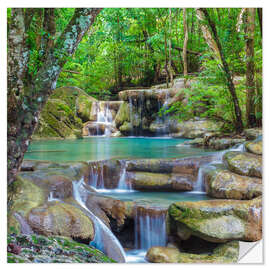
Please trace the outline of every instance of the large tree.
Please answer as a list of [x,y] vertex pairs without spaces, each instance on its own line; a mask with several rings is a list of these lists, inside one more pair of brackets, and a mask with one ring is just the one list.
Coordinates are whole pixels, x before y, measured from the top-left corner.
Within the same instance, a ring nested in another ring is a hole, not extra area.
[[216,27],[215,23],[210,16],[206,8],[200,8],[196,10],[197,14],[197,18],[198,18],[201,24],[201,28],[205,39],[207,43],[214,53],[214,55],[223,71],[226,79],[226,83],[231,96],[234,107],[235,119],[235,126],[238,131],[242,133],[243,129],[242,114],[237,96],[235,87],[233,81],[232,74],[227,61],[225,57],[224,53]]
[[[55,88],[57,80],[63,66],[69,58],[75,51],[80,41],[94,21],[101,9],[97,8],[77,8],[62,33],[57,33],[59,38],[56,38],[55,9],[35,9],[11,8],[11,16],[8,25],[8,89],[7,93],[8,105],[7,111],[8,123],[7,133],[8,163],[8,183],[13,182],[20,167],[25,153],[38,122],[40,113],[46,103],[49,96]],[[41,13],[44,27],[34,34],[42,33],[40,44],[33,44],[30,40],[31,33],[30,29],[32,24],[39,24],[32,18],[38,18]],[[34,69],[29,68],[33,65],[33,56],[37,50],[38,55],[35,59],[34,65]]]

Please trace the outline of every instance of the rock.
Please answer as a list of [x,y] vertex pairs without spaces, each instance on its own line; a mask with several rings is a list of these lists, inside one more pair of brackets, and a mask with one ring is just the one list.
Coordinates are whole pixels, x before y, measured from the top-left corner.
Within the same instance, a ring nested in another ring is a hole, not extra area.
[[91,109],[92,107],[92,103],[97,101],[96,99],[87,95],[79,95],[76,101],[76,108],[77,116],[84,122],[86,122],[90,120]]
[[181,238],[183,234],[187,240],[192,235],[196,236],[210,242],[218,243],[232,240],[253,241],[257,241],[261,239],[262,235],[262,207],[261,196],[252,200],[243,201],[235,200],[215,200],[191,202],[180,202],[174,203],[170,206],[168,211],[170,219],[170,229],[172,233],[177,235]]
[[247,140],[254,140],[258,138],[256,137],[262,136],[262,129],[260,128],[253,128],[249,129],[245,129],[244,131],[245,137],[246,135]]
[[41,206],[32,209],[28,215],[28,221],[30,225],[34,232],[47,236],[57,235],[60,236],[65,236],[88,241],[93,240],[94,236],[94,227],[92,221],[79,209],[74,206],[65,203],[57,202],[51,202]]
[[248,152],[259,155],[262,155],[263,150],[262,147],[262,140],[258,140],[260,141],[248,142],[246,143],[245,146]]
[[80,118],[76,117],[74,111],[63,101],[59,99],[49,99],[42,111],[40,117],[38,124],[38,127],[34,134],[34,138],[40,137],[45,138],[54,137],[59,138],[76,138],[76,134],[81,130],[82,126],[82,122]]
[[260,156],[249,153],[243,152],[233,151],[229,151],[231,152],[227,152],[223,157],[223,160],[230,171],[234,172],[238,174],[248,176],[261,178],[262,176],[262,157]]
[[15,254],[8,251],[7,255],[7,259],[8,263],[31,263],[35,262],[44,263],[101,263],[115,262],[100,251],[90,246],[76,242],[66,237],[52,237],[48,238],[44,236],[32,234],[33,235],[17,235],[13,234],[8,236],[8,246],[15,245],[20,247],[20,254]]
[[133,129],[132,125],[130,125],[132,124],[128,122],[124,122],[124,124],[120,126],[120,127],[119,129],[122,134],[126,135],[130,134]]
[[[184,145],[189,145],[197,147],[200,147],[204,146],[204,139],[202,138],[197,138],[189,141],[185,141],[184,144]],[[179,144],[176,146],[182,147],[183,145],[183,144]]]
[[207,194],[214,198],[242,200],[251,199],[262,195],[262,179],[258,178],[243,176],[233,173],[225,169],[214,168],[214,169],[207,172],[204,177],[205,181],[205,187]]
[[110,131],[111,132],[115,132],[115,127],[110,123],[103,123],[87,121],[83,126],[82,133],[83,136],[91,136],[104,135],[106,131],[106,129]]
[[147,172],[127,172],[127,181],[131,183],[133,189],[140,190],[184,190],[189,191],[193,189],[193,183],[190,177],[184,175],[170,174],[151,173]]
[[239,242],[235,241],[232,241],[227,243],[218,245],[211,254],[194,254],[180,251],[176,248],[162,247],[153,247],[149,249],[146,255],[147,260],[151,262],[158,263],[233,263],[237,262],[239,254]]
[[177,123],[177,124],[171,132],[173,132],[171,135],[176,138],[183,138],[181,137],[193,139],[195,138],[199,138],[203,137],[205,133],[212,132],[218,132],[221,126],[221,124],[217,122],[211,121],[213,120],[197,119],[199,120],[195,119],[194,120],[184,121],[180,123]]
[[44,192],[41,188],[27,180],[17,176],[16,180],[9,186],[8,191],[8,232],[14,232],[19,233],[24,230],[23,226],[25,225],[27,228],[27,223],[26,218],[31,209],[37,207],[42,204],[46,201],[48,197],[48,193]]
[[140,171],[156,173],[172,173],[177,174],[192,175],[196,178],[198,171],[199,167],[203,165],[212,161],[213,156],[209,155],[209,156],[194,157],[190,158],[174,159],[140,159],[128,160],[126,167],[127,171]]
[[245,139],[237,138],[211,138],[208,143],[208,148],[214,149],[217,150],[222,150],[226,149],[231,148],[231,147],[241,143],[245,142]]
[[120,107],[116,115],[115,120],[116,127],[119,128],[126,122],[129,122],[130,120],[130,116],[129,107],[128,103],[124,102],[120,105]]

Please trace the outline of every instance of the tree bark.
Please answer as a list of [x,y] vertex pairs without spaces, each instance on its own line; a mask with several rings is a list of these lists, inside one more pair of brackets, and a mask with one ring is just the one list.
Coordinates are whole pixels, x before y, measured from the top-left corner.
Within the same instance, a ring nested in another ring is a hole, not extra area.
[[187,53],[188,35],[187,18],[186,12],[186,8],[183,8],[183,15],[184,33],[184,38],[183,51],[183,55],[184,71],[183,70],[184,78],[184,83],[185,87],[187,86],[187,82],[188,68],[187,57]]
[[94,21],[101,9],[91,8],[79,8],[75,10],[74,14],[69,23],[55,44],[50,48],[42,66],[31,81],[24,80],[24,71],[28,62],[27,51],[28,47],[25,44],[26,33],[25,30],[25,22],[22,8],[12,9],[12,16],[8,41],[8,107],[7,113],[8,117],[7,144],[8,151],[7,155],[8,161],[8,184],[12,183],[15,179],[16,175],[20,168],[24,155],[27,150],[31,137],[37,125],[40,113],[46,103],[49,96],[56,86],[56,82],[63,66],[67,60],[75,51],[82,38]]
[[262,24],[262,8],[257,8],[258,17],[259,21],[260,28],[261,38],[263,33]]
[[[242,132],[243,128],[242,115],[235,89],[233,82],[232,76],[227,62],[224,55],[220,41],[218,36],[216,27],[214,23],[210,17],[206,8],[198,8],[197,11],[197,17],[201,22],[201,26],[204,37],[207,43],[214,53],[214,55],[218,62],[221,62],[221,66],[224,72],[226,78],[227,86],[232,97],[234,107],[235,117],[235,128],[240,132]],[[205,23],[206,20],[209,26],[208,27]]]
[[255,95],[255,84],[254,77],[255,73],[254,60],[254,41],[255,25],[255,21],[256,9],[254,8],[247,8],[246,12],[245,29],[246,51],[246,85],[247,89],[246,104],[246,111],[247,125],[248,127],[252,127],[256,126],[255,105],[254,101]]
[[173,87],[173,77],[172,60],[172,32],[171,34],[172,30],[172,19],[171,8],[169,8],[169,73],[170,83],[170,87]]

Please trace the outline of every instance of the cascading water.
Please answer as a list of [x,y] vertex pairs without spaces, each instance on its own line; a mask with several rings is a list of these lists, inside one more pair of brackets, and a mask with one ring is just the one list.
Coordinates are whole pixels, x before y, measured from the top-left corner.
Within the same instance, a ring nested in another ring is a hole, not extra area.
[[101,162],[91,162],[93,163],[89,164],[90,167],[90,171],[88,184],[93,187],[93,188],[98,190],[99,189],[103,189],[105,188],[104,185],[103,163]]
[[142,250],[147,250],[153,246],[166,246],[167,239],[166,238],[166,211],[158,209],[159,210],[151,209],[146,209],[143,207],[139,206],[136,208],[135,227],[135,248]]
[[92,240],[90,244],[103,251],[106,255],[119,262],[126,262],[125,254],[124,250],[119,241],[105,224],[87,208],[85,204],[87,193],[83,186],[84,182],[83,178],[79,181],[72,181],[73,187],[73,197],[86,211],[94,224],[95,234],[93,241]]
[[220,164],[222,164],[224,154],[230,151],[236,151],[241,152],[245,151],[245,147],[244,144],[240,144],[238,145],[232,147],[232,148],[222,151],[215,153],[211,162],[203,165],[199,168],[196,182],[193,188],[193,192],[197,192],[199,193],[204,192],[204,176],[208,170],[213,169],[213,165]]
[[131,96],[128,97],[129,101],[129,115],[131,127],[131,131],[130,134],[131,136],[135,135],[133,133],[133,108]]
[[124,161],[120,160],[121,166],[120,176],[118,185],[117,189],[121,191],[123,190],[124,191],[132,190],[130,183],[127,183],[126,180],[126,161]]
[[[113,123],[113,119],[112,114],[109,107],[109,104],[110,103],[101,101],[102,102],[96,102],[95,104],[97,119],[97,121],[93,123],[97,124],[96,125],[96,135],[100,135],[102,134],[107,137],[111,135],[111,131]],[[104,125],[104,134],[100,129],[100,125]]]

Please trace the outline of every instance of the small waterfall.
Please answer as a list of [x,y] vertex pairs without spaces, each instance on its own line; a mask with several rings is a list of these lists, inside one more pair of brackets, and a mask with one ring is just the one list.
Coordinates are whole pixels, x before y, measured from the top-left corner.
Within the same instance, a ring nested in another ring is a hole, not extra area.
[[153,246],[166,246],[167,239],[166,228],[166,211],[158,209],[146,209],[140,206],[136,206],[135,229],[135,245],[136,249],[147,250]]
[[129,101],[129,115],[131,127],[131,131],[130,134],[132,136],[134,135],[133,132],[134,134],[133,129],[133,108],[131,96],[128,97]]
[[76,201],[86,210],[94,224],[95,234],[93,241],[92,240],[90,244],[105,253],[105,254],[119,262],[124,262],[126,261],[125,257],[125,253],[123,248],[118,240],[106,225],[86,207],[85,202],[87,197],[87,193],[85,193],[84,182],[83,178],[79,181],[72,181],[73,187],[73,196]]
[[126,183],[126,162],[122,160],[120,160],[121,166],[120,176],[118,185],[117,189],[120,190],[125,190],[123,191],[132,190],[130,183]]
[[[97,124],[96,125],[96,135],[102,135],[102,134],[107,137],[111,135],[111,131],[113,123],[113,119],[112,114],[109,107],[109,102],[105,102],[101,101],[102,102],[95,102],[96,113],[97,117],[97,121],[93,123]],[[101,129],[100,125],[104,125],[104,133]]]
[[232,148],[222,151],[218,152],[213,155],[213,159],[210,163],[206,164],[203,165],[199,168],[196,182],[193,188],[193,192],[204,192],[204,176],[208,169],[213,169],[213,165],[218,164],[222,164],[223,162],[223,158],[224,154],[230,151],[236,151],[241,152],[245,151],[245,147],[243,142],[242,144],[237,145],[232,147]]
[[89,164],[90,168],[90,172],[88,184],[93,187],[93,188],[98,190],[99,189],[103,189],[105,188],[104,183],[103,163],[101,162],[92,162]]
[[53,195],[53,191],[50,191],[48,198],[48,202],[53,201],[59,201],[59,199],[55,198]]

